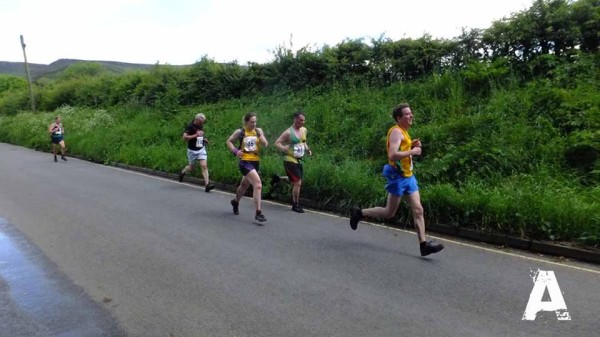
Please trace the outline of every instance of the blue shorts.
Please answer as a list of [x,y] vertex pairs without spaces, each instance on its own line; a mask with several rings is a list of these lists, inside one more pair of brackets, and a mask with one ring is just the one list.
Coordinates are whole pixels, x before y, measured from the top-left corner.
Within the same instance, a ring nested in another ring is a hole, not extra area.
[[419,190],[416,179],[414,175],[408,178],[401,175],[396,168],[388,164],[386,164],[383,169],[382,175],[387,179],[387,183],[385,186],[386,190],[391,194],[396,196],[400,196],[409,195]]

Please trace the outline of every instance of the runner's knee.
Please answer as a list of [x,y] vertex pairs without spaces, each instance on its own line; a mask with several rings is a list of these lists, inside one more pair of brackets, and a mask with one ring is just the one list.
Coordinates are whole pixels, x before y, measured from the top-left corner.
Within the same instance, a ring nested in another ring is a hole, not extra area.
[[416,217],[423,217],[424,215],[424,210],[422,206],[420,205],[412,208],[413,216]]

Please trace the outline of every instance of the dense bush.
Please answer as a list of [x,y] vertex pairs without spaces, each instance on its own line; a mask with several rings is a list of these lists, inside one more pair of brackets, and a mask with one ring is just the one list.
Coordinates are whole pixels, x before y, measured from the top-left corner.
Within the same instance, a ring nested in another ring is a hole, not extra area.
[[[521,88],[517,91],[492,90],[490,97],[473,107],[458,89],[456,97],[452,95],[439,99],[427,95],[439,79],[433,77],[417,83],[396,85],[380,89],[357,88],[351,89],[311,90],[227,101],[181,109],[167,116],[162,110],[121,108],[101,109],[62,107],[51,113],[38,114],[24,113],[0,119],[0,140],[49,151],[49,144],[45,128],[55,114],[61,115],[67,129],[66,140],[71,153],[107,163],[115,161],[176,173],[185,165],[185,144],[180,140],[184,126],[198,110],[208,114],[206,129],[209,140],[209,164],[213,180],[235,184],[239,179],[235,160],[225,148],[225,140],[240,124],[246,111],[258,111],[258,123],[271,143],[291,124],[291,113],[300,108],[306,112],[310,143],[316,155],[306,160],[303,196],[344,211],[352,205],[370,206],[384,204],[385,196],[380,170],[385,160],[385,133],[392,124],[390,109],[400,101],[411,100],[416,120],[410,134],[423,139],[424,154],[415,163],[428,220],[462,227],[501,232],[532,238],[558,240],[578,240],[594,245],[600,242],[600,189],[598,185],[598,128],[573,130],[566,134],[560,123],[553,123],[552,110],[561,105],[575,106],[593,96],[560,95],[560,103],[539,108],[537,101],[548,94],[536,85]],[[271,146],[263,151],[261,169],[263,177],[282,172],[281,157]],[[397,220],[407,227],[412,221],[404,205]],[[287,195],[285,191],[276,191],[265,185],[265,195]],[[460,79],[445,79],[451,87],[460,87]],[[454,102],[455,108],[445,108],[446,99]],[[588,123],[597,123],[597,118],[590,118]]]

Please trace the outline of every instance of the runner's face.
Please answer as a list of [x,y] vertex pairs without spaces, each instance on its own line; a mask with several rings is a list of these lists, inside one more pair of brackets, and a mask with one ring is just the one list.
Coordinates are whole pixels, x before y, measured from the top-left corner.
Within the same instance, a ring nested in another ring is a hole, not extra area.
[[303,127],[303,126],[305,122],[305,117],[302,115],[300,115],[294,119],[294,127],[297,128]]
[[402,116],[401,120],[400,120],[402,124],[408,125],[412,125],[413,121],[413,114],[410,108],[404,108],[402,111]]
[[256,126],[257,121],[257,117],[256,116],[252,116],[246,123],[246,127],[251,130],[255,128]]

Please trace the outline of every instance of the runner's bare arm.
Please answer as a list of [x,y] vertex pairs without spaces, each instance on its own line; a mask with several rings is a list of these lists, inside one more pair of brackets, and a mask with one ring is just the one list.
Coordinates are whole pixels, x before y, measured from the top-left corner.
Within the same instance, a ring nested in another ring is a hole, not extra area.
[[289,153],[289,147],[288,145],[290,141],[290,135],[289,130],[285,130],[279,137],[276,141],[275,143],[275,147],[281,151],[285,153]]
[[266,147],[268,147],[268,142],[266,138],[262,129],[258,128],[256,128],[258,136],[259,136],[259,140],[262,145]]

